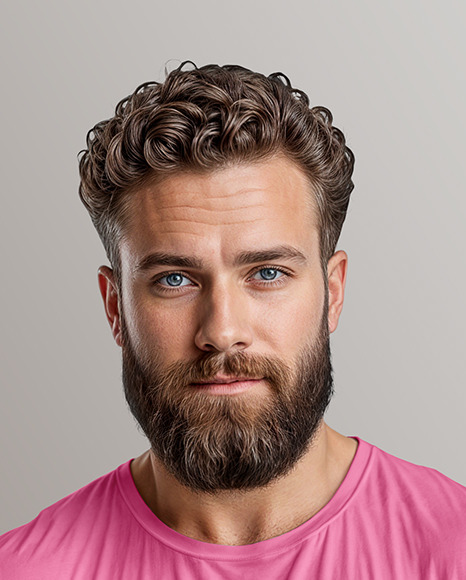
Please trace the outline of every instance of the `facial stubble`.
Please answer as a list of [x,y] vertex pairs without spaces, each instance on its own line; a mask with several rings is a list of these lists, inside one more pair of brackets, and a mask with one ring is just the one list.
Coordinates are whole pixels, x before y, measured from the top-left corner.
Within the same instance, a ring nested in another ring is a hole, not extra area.
[[[325,307],[317,338],[302,351],[293,367],[276,357],[268,357],[237,351],[230,353],[208,352],[191,361],[179,361],[165,367],[155,354],[148,360],[141,360],[132,345],[125,322],[122,316],[123,354],[123,382],[126,398],[131,411],[147,437],[156,456],[170,473],[182,484],[195,491],[211,493],[222,490],[244,490],[262,487],[289,473],[310,446],[333,394],[333,382],[326,308]],[[192,386],[193,383],[208,382],[219,374],[264,379],[269,391],[256,397],[253,386],[250,393],[235,395],[209,395]]]

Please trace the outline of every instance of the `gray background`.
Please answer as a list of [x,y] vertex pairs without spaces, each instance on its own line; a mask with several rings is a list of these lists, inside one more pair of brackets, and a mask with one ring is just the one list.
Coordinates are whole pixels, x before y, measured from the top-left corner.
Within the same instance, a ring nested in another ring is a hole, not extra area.
[[172,2],[122,1],[8,1],[1,11],[1,52],[3,57],[1,123],[2,185],[0,223],[2,265],[1,302],[1,387],[0,426],[1,448],[1,532],[31,520],[41,509],[147,448],[124,404],[120,376],[120,352],[111,339],[97,287],[96,269],[107,260],[78,196],[77,152],[84,147],[86,131],[96,122],[111,115],[116,102],[145,80],[162,80],[165,63],[172,68],[181,60],[191,59],[198,63],[237,63],[265,73],[282,70],[318,104],[329,107],[357,157],[353,199],[339,247],[349,251],[350,265],[345,309],[333,345],[337,392],[327,422],[342,433],[359,436],[404,459],[434,467],[466,485],[465,444],[465,259],[465,77],[464,2],[407,0],[303,1]]

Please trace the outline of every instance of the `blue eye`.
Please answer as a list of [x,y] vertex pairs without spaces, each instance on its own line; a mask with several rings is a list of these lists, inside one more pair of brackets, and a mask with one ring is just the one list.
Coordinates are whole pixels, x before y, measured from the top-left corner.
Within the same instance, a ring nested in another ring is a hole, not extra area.
[[[284,272],[276,268],[261,268],[253,277],[254,279],[264,281],[273,281],[283,276]],[[261,277],[257,278],[258,274]]]
[[[173,273],[162,277],[158,279],[157,283],[165,287],[177,287],[186,286],[192,282],[186,277],[179,273]],[[165,279],[166,283],[162,283]]]

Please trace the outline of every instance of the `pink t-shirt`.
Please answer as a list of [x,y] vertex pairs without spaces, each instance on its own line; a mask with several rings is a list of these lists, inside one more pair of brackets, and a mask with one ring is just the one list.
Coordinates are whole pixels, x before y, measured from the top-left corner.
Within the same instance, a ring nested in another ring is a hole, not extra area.
[[132,478],[128,462],[41,512],[35,520],[0,537],[0,579],[143,580],[147,579],[212,580],[238,579],[245,580],[299,580],[303,579],[356,580],[466,580],[466,488],[431,469],[417,466],[394,457],[359,439],[358,450],[345,479],[329,503],[306,523],[285,534],[259,543],[243,546],[229,546],[204,543],[182,535],[163,524],[150,510],[139,495]]

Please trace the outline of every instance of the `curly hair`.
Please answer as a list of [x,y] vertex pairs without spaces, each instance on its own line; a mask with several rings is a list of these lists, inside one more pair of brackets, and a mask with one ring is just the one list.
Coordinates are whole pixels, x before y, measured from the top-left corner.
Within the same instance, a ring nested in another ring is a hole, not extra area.
[[[276,154],[284,154],[304,171],[311,185],[317,206],[321,258],[323,267],[334,252],[346,214],[353,183],[351,179],[354,165],[354,155],[346,145],[343,133],[333,125],[332,113],[324,107],[310,107],[309,97],[302,91],[292,87],[288,78],[280,72],[267,76],[236,65],[207,65],[199,68],[188,60],[167,75],[164,83],[148,82],[141,85],[129,96],[118,103],[113,117],[94,126],[87,135],[87,149],[80,153],[79,167],[81,180],[79,194],[93,221],[118,279],[120,275],[119,243],[125,227],[132,192],[149,179],[157,179],[182,171],[209,172],[236,163],[251,162],[269,158]],[[186,69],[188,63],[194,68]]]

